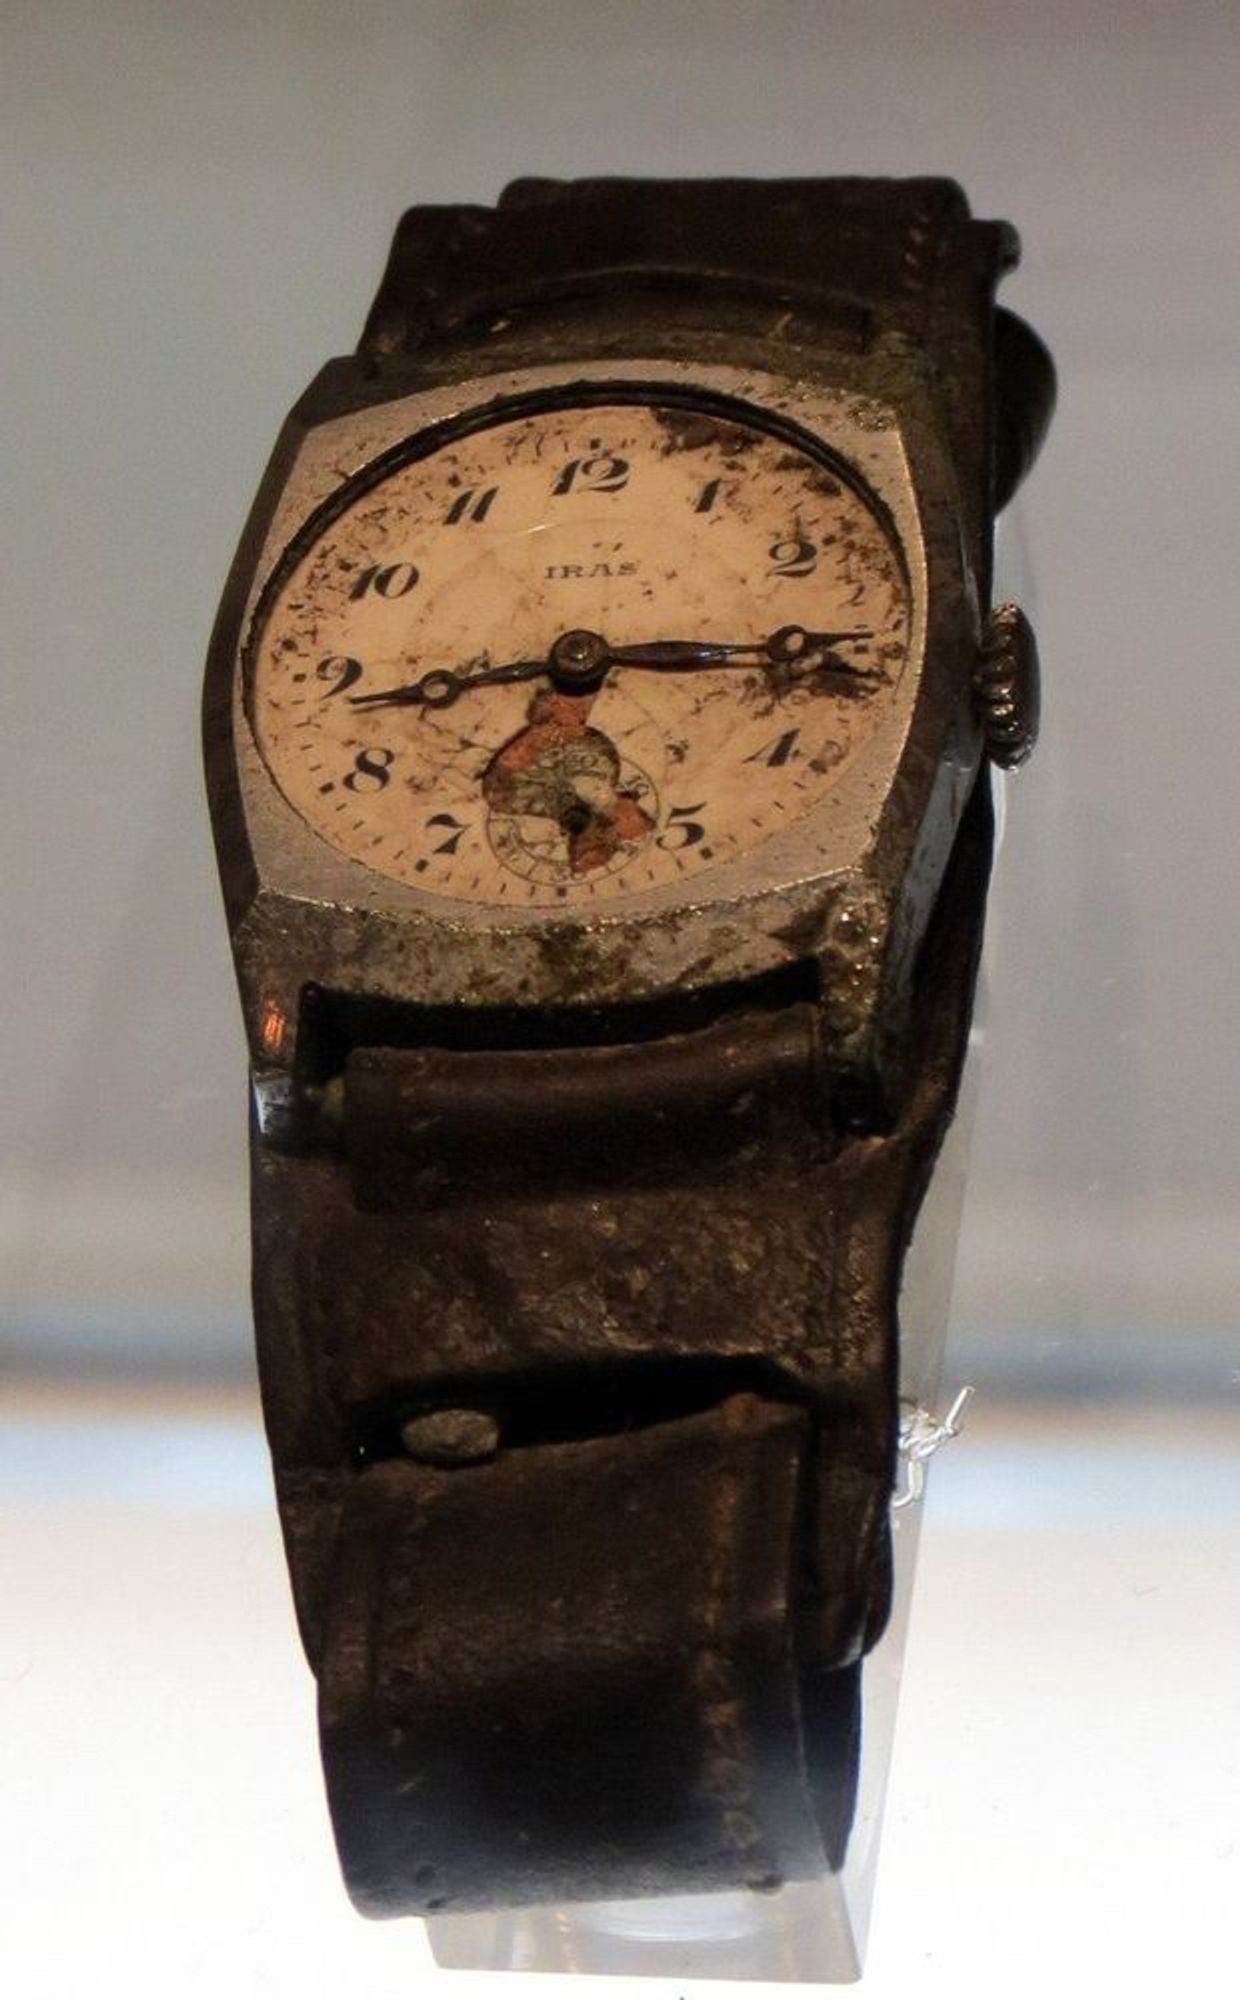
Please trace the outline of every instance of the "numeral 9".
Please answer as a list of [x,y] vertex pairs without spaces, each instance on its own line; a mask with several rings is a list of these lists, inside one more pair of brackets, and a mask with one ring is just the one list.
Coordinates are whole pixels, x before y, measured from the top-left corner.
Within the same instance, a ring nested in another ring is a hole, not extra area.
[[325,656],[319,663],[316,671],[317,679],[331,684],[325,690],[324,699],[342,693],[354,685],[361,676],[363,670],[362,665],[357,659],[346,656]]

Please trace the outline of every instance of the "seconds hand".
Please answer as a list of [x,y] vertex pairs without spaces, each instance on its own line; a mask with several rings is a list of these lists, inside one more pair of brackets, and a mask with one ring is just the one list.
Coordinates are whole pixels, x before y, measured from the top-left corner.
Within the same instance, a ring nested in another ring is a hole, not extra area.
[[473,688],[546,677],[565,692],[582,692],[599,686],[612,666],[670,673],[733,666],[784,666],[804,674],[822,667],[862,680],[877,678],[873,672],[832,654],[835,644],[874,636],[869,628],[817,632],[789,624],[761,640],[733,644],[668,640],[612,648],[600,634],[578,629],[559,636],[544,660],[515,662],[465,673],[445,668],[432,669],[407,685],[348,698],[352,706],[408,705],[435,708],[447,707]]

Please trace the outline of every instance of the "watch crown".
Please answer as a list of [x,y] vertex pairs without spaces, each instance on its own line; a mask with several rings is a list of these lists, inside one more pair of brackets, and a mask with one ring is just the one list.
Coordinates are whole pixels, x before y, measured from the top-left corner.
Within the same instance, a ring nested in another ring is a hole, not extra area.
[[975,709],[989,757],[1002,768],[1016,768],[1026,761],[1037,739],[1040,715],[1040,684],[1038,648],[1031,624],[1017,605],[1008,602],[995,607],[987,618],[971,685]]

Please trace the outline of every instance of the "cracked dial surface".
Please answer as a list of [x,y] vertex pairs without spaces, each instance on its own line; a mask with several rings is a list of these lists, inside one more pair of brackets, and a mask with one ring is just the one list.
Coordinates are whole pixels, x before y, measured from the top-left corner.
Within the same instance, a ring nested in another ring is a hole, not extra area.
[[[864,745],[907,664],[911,602],[895,536],[859,479],[807,441],[712,408],[613,401],[522,410],[391,467],[333,505],[321,527],[296,542],[261,598],[247,649],[247,708],[262,756],[289,805],[330,845],[375,871],[429,892],[501,909],[585,907],[694,877],[749,852],[811,810]],[[666,642],[760,647],[786,627],[844,637],[800,659],[650,666],[614,663],[593,688],[568,688],[537,668],[564,634],[584,630],[619,648]],[[439,670],[458,678],[450,701],[356,701],[402,689]],[[520,681],[464,684],[493,666],[526,662],[533,671]]]

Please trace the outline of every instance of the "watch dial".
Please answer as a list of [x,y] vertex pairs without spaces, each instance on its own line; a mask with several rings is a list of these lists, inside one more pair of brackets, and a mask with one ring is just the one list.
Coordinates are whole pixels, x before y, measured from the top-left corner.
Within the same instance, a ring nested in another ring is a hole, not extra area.
[[262,597],[248,653],[248,708],[262,755],[288,802],[326,841],[381,874],[438,894],[495,907],[587,906],[693,878],[791,826],[828,791],[882,714],[908,657],[909,593],[899,550],[874,501],[844,468],[789,436],[709,409],[620,402],[527,410],[410,459],[328,509],[329,524],[295,545]]

